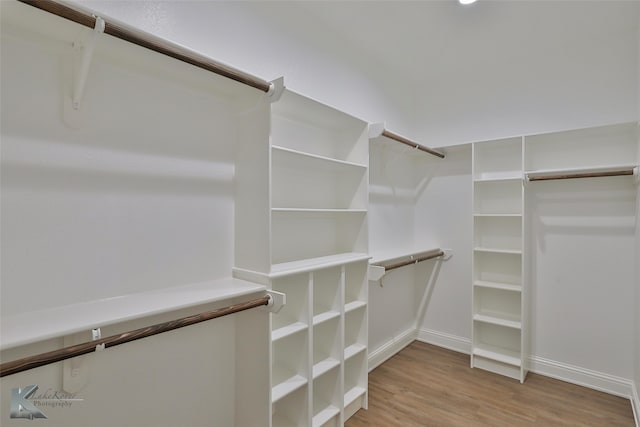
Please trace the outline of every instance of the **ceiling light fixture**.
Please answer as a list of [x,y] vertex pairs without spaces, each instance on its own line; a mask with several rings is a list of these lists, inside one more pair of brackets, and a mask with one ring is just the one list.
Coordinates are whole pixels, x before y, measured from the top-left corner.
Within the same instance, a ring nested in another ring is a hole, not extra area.
[[460,4],[464,5],[468,5],[476,2],[476,0],[458,0]]

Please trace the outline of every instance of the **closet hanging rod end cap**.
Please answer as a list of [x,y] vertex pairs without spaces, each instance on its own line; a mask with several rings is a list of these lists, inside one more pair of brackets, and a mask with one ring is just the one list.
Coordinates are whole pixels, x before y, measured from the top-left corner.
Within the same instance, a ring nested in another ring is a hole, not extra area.
[[286,303],[286,294],[284,293],[272,290],[266,290],[269,297],[269,301],[265,308],[270,312],[275,314],[279,312]]
[[442,260],[445,261],[449,260],[453,255],[453,249],[445,248],[442,249],[443,254],[442,256]]
[[280,98],[285,89],[284,80],[284,75],[278,78],[269,82],[269,88],[267,92],[266,91],[267,96],[271,102],[277,102]]

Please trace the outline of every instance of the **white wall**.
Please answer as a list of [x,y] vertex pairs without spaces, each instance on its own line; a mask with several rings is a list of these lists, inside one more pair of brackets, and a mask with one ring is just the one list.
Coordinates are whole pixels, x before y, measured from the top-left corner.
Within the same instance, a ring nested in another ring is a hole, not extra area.
[[415,206],[416,213],[414,227],[416,240],[426,245],[451,249],[454,255],[442,264],[437,280],[434,285],[423,316],[423,320],[418,326],[422,329],[420,338],[450,346],[459,350],[468,350],[468,344],[463,343],[459,338],[469,339],[471,335],[471,278],[472,214],[471,145],[466,145],[446,150],[446,159],[426,162],[416,172],[425,182]]
[[335,31],[331,31],[306,8],[305,2],[225,1],[184,2],[178,1],[120,2],[91,0],[80,2],[85,6],[146,31],[179,43],[213,58],[268,80],[284,76],[286,87],[371,122],[387,122],[395,129],[407,129],[413,125],[411,115],[412,105],[406,101],[411,98],[411,91],[398,84],[383,62],[372,61],[358,52],[358,46],[352,44]]
[[476,3],[463,14],[451,9],[444,18],[464,22],[441,32],[438,39],[443,47],[439,52],[428,51],[430,61],[439,64],[424,69],[425,91],[416,104],[416,136],[437,146],[570,129],[637,120],[637,108],[634,90],[638,73],[636,60],[637,20],[640,13],[640,2],[597,1],[585,2],[508,1]]

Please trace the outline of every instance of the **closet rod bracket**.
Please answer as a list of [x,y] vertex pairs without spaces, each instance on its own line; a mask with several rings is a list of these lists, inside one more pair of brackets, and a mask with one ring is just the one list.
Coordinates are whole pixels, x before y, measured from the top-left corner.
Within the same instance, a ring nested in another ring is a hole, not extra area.
[[264,308],[270,312],[275,314],[279,312],[284,305],[286,305],[286,295],[287,294],[272,290],[268,290],[266,291],[270,299],[268,303]]
[[74,42],[74,48],[81,50],[81,52],[79,64],[75,70],[73,78],[74,80],[72,98],[72,105],[73,109],[78,110],[81,102],[94,50],[99,36],[104,33],[105,27],[105,21],[100,17],[96,17],[94,30],[81,41]]

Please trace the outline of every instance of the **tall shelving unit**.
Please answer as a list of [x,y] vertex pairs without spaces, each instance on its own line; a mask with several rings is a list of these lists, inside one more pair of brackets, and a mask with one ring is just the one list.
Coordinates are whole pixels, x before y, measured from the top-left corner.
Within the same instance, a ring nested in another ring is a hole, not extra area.
[[257,106],[241,114],[238,126],[241,144],[238,148],[236,168],[236,220],[235,277],[256,281],[287,295],[287,303],[280,313],[271,316],[271,426],[339,426],[367,402],[367,303],[368,229],[367,220],[368,198],[368,126],[365,122],[289,90],[285,90],[278,101]]
[[477,367],[516,379],[523,382],[527,372],[526,362],[527,332],[525,297],[526,286],[523,273],[526,269],[523,254],[524,229],[523,224],[524,203],[523,184],[523,137],[473,143],[473,258],[472,298],[473,302],[471,367]]

